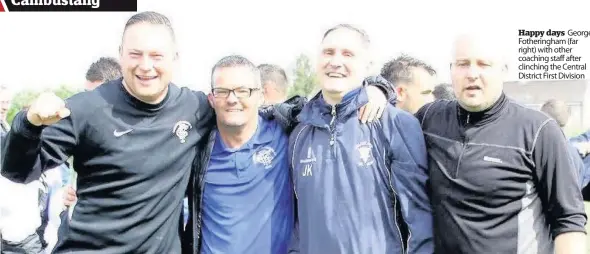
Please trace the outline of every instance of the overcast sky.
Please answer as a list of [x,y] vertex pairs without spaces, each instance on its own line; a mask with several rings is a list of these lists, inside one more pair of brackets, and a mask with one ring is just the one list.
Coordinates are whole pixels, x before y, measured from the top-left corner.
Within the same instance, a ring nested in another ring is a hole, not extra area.
[[[551,1],[545,4],[540,1],[521,1],[517,4],[499,1],[485,5],[477,1],[387,1],[365,0],[361,1],[327,0],[315,1],[307,0],[291,1],[261,0],[241,1],[237,0],[215,1],[157,0],[138,0],[139,11],[153,10],[168,15],[175,26],[181,53],[180,66],[174,81],[181,85],[202,89],[208,87],[210,67],[220,58],[229,54],[242,54],[256,63],[275,63],[285,67],[290,74],[297,55],[303,52],[314,58],[323,31],[331,26],[342,22],[355,24],[367,30],[373,42],[378,65],[404,51],[429,62],[437,69],[441,81],[449,81],[448,66],[451,42],[454,35],[465,27],[501,30],[504,35],[501,39],[511,43],[515,62],[517,54],[518,29],[565,30],[569,29],[590,30],[586,8],[563,1]],[[82,85],[85,73],[90,63],[102,56],[116,56],[124,24],[133,13],[88,13],[0,13],[0,81],[12,88],[38,88],[63,84]],[[573,50],[579,55],[590,60],[590,44],[582,42]]]

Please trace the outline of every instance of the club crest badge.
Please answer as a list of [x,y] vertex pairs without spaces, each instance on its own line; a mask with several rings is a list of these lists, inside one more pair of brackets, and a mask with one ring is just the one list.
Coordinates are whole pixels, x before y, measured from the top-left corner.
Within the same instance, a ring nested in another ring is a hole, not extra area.
[[273,148],[266,146],[260,148],[254,153],[253,158],[254,163],[258,164],[262,164],[266,169],[271,168],[272,164],[274,157],[275,159],[276,153]]
[[174,126],[172,132],[174,134],[179,138],[180,142],[181,143],[185,143],[190,130],[192,129],[192,125],[189,122],[185,121],[178,121]]
[[372,145],[368,142],[362,142],[356,145],[356,150],[358,151],[360,160],[358,164],[360,166],[369,166],[373,164],[375,160],[374,161],[374,157],[372,153]]

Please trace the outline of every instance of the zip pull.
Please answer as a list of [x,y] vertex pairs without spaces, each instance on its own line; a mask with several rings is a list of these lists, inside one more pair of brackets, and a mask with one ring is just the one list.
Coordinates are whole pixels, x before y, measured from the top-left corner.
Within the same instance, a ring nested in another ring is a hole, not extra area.
[[330,122],[330,130],[331,134],[330,141],[330,146],[333,146],[335,142],[335,126],[334,126],[336,115],[336,106],[334,105],[333,104],[331,112],[332,118]]
[[468,112],[467,116],[466,123],[469,124],[470,115]]
[[335,120],[336,114],[336,107],[334,106],[332,106],[332,108],[331,112],[332,118],[330,122],[330,126],[332,129]]

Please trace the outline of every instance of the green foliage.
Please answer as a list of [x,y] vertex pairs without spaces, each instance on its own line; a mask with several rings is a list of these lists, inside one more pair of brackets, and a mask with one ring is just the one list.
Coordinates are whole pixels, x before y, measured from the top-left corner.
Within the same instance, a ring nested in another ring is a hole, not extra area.
[[582,131],[581,130],[573,129],[566,129],[565,128],[564,133],[567,138],[571,138],[576,136],[582,133]]
[[62,85],[52,90],[57,96],[63,99],[66,99],[77,93],[81,92],[81,90],[77,89],[73,89],[72,87],[64,85]]
[[[13,97],[11,106],[7,113],[7,121],[10,125],[14,117],[21,109],[27,106],[30,106],[34,99],[38,97],[43,91],[33,90],[27,89],[29,90],[23,90],[18,93]],[[53,92],[59,97],[63,99],[69,98],[71,96],[79,92],[80,91],[65,85],[62,85],[58,87],[53,89],[47,89]]]
[[311,96],[313,91],[315,93],[318,82],[315,71],[313,70],[310,59],[306,55],[302,54],[297,57],[295,69],[293,70],[294,78],[293,84],[290,88],[288,94],[289,98],[293,96],[298,95],[306,97]]

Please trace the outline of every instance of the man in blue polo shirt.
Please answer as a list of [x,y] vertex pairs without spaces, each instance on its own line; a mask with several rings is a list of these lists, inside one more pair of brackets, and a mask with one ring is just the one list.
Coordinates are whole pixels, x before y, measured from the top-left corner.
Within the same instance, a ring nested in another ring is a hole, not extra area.
[[[220,60],[212,69],[211,80],[212,91],[207,98],[217,114],[217,127],[210,135],[207,150],[194,161],[201,166],[196,166],[194,182],[190,191],[194,196],[191,203],[192,217],[187,226],[187,231],[197,235],[191,247],[187,248],[188,252],[201,253],[281,254],[286,253],[294,224],[294,207],[293,192],[287,158],[288,138],[287,132],[278,121],[266,119],[258,116],[259,108],[264,101],[259,71],[255,65],[242,56],[229,56]],[[372,97],[376,105],[385,105],[387,97],[381,95]],[[377,87],[372,89],[373,94],[379,94]]]
[[255,65],[241,56],[228,56],[217,63],[212,74],[212,92],[209,96],[209,100],[217,115],[217,128],[214,132],[214,142],[204,180],[203,204],[202,253],[284,253],[293,227],[293,201],[286,155],[288,137],[276,122],[265,120],[258,116],[258,108],[264,103],[260,85],[260,75]]

